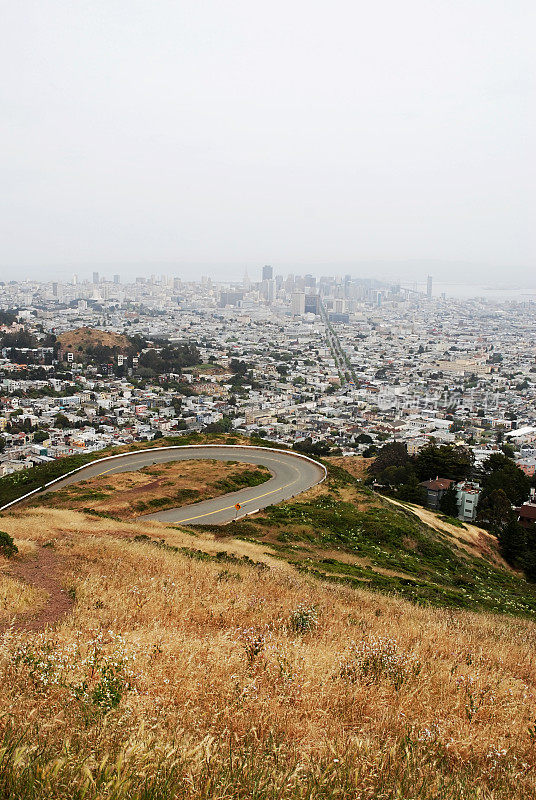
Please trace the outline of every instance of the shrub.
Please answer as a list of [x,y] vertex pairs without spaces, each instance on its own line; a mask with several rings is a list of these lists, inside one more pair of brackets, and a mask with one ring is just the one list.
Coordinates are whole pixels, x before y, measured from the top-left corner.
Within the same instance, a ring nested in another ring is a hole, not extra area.
[[18,552],[18,549],[14,542],[13,538],[6,532],[0,531],[0,553],[6,557],[9,558]]
[[352,682],[362,681],[366,684],[376,684],[385,679],[394,686],[395,690],[399,690],[404,683],[418,675],[421,669],[420,661],[413,655],[402,650],[394,639],[381,637],[372,637],[357,644],[352,644],[350,653],[343,661],[338,675]]
[[295,610],[291,612],[289,623],[289,627],[292,632],[302,635],[314,631],[318,625],[318,612],[315,606],[307,606],[304,604],[300,604]]
[[14,650],[11,659],[13,664],[25,668],[33,686],[41,692],[46,692],[51,686],[66,691],[67,695],[87,707],[91,706],[105,714],[118,706],[125,694],[133,688],[134,673],[131,668],[134,656],[127,654],[123,639],[109,630],[107,635],[100,633],[83,647],[76,643],[62,647],[53,640],[48,640],[43,633],[35,643],[24,642]]
[[246,654],[246,658],[249,666],[253,665],[257,658],[264,651],[269,635],[266,631],[259,630],[254,628],[240,630],[240,637]]

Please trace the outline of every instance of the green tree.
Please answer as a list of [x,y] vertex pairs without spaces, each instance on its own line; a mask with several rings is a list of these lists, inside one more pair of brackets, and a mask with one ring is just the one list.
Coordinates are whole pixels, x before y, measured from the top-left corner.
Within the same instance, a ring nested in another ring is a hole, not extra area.
[[0,531],[0,554],[6,557],[6,558],[10,558],[18,552],[18,549],[14,542],[13,538],[7,533],[3,531]]
[[474,457],[471,451],[462,446],[444,445],[438,445],[433,442],[420,450],[415,460],[415,470],[420,480],[428,480],[437,477],[447,478],[457,481],[467,478],[473,468]]
[[458,510],[457,495],[455,485],[451,484],[440,499],[439,504],[439,509],[444,514],[453,517],[457,517],[459,509]]
[[411,461],[407,451],[406,445],[398,442],[393,442],[385,445],[380,449],[374,463],[369,467],[369,471],[372,475],[377,476],[385,469],[392,466],[405,466]]
[[527,538],[526,531],[516,520],[512,518],[499,533],[498,538],[502,555],[505,559],[509,563],[515,566],[523,566],[527,548]]
[[486,494],[482,494],[478,504],[478,512],[477,517],[479,521],[487,524],[494,530],[498,532],[512,519],[512,511],[511,504],[505,492],[501,489],[496,489]]
[[507,443],[503,443],[501,446],[501,450],[506,457],[510,459],[513,459],[515,455],[515,451],[513,446],[512,445]]
[[229,362],[229,367],[231,371],[236,375],[240,375],[244,376],[251,367],[245,362],[239,360],[235,358]]
[[415,478],[405,483],[400,486],[396,493],[396,496],[403,501],[421,505],[426,505],[427,499],[427,493],[425,488]]
[[210,433],[226,433],[232,430],[232,421],[230,417],[224,416],[223,415],[222,419],[213,423],[210,423],[205,426],[204,431]]
[[530,481],[523,471],[516,466],[509,458],[502,453],[494,453],[482,464],[481,479],[483,491],[483,498],[495,491],[500,490],[505,494],[511,504],[520,505],[526,500],[530,490]]
[[331,445],[326,440],[313,443],[311,437],[307,437],[305,440],[293,443],[292,449],[313,456],[328,456],[331,452]]

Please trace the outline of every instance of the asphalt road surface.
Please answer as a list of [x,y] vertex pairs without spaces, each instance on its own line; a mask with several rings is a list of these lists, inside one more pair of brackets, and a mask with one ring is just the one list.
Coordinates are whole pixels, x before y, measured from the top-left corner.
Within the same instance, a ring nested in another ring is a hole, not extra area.
[[[324,468],[315,462],[304,459],[289,451],[271,451],[263,448],[220,446],[200,446],[196,447],[171,447],[155,451],[136,451],[108,461],[94,462],[76,473],[59,481],[46,491],[53,491],[90,478],[135,470],[158,463],[183,460],[206,459],[225,461],[235,461],[264,466],[270,470],[272,477],[263,484],[223,495],[217,498],[178,508],[161,511],[148,515],[143,515],[143,519],[151,519],[170,523],[205,524],[222,524],[290,498],[310,488],[320,482],[324,476]],[[239,503],[239,510],[234,506]]]

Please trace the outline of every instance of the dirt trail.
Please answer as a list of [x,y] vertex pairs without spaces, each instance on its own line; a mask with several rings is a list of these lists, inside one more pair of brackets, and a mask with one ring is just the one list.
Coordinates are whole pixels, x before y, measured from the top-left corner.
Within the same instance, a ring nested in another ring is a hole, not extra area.
[[[44,590],[49,595],[44,607],[35,612],[16,615],[13,626],[13,630],[20,630],[35,631],[52,626],[71,610],[73,601],[68,592],[62,589],[61,580],[61,561],[53,549],[40,547],[36,556],[20,562],[15,561],[10,564],[10,568],[7,574],[28,584],[34,588]],[[8,622],[0,625],[0,631],[7,629],[12,624]]]

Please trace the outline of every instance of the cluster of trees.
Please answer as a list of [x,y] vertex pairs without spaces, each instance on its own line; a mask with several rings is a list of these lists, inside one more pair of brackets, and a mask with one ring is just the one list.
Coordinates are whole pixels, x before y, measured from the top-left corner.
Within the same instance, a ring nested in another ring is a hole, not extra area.
[[515,516],[511,516],[508,522],[500,529],[498,536],[501,552],[506,561],[513,566],[524,571],[527,578],[531,581],[536,582],[536,523],[534,523],[530,529],[526,529],[519,524],[515,518]]
[[244,361],[234,358],[229,361],[229,369],[234,375],[238,375],[245,376],[251,368],[251,365]]
[[[528,499],[532,482],[512,460],[513,450],[505,447],[505,451],[491,454],[478,469],[474,468],[473,453],[464,447],[431,443],[425,447],[415,456],[411,457],[402,443],[392,442],[381,447],[375,460],[369,467],[369,481],[381,484],[386,492],[403,500],[426,505],[426,494],[419,482],[437,477],[450,479],[455,482],[470,478],[480,483],[481,490],[476,519],[497,536],[503,557],[513,566],[524,570],[529,579],[536,581],[536,522],[531,530],[527,530],[518,523],[515,509]],[[440,501],[440,511],[450,516],[457,516],[456,492],[453,484],[443,495]]]
[[493,453],[483,464],[479,476],[482,492],[478,508],[478,521],[497,535],[503,557],[514,567],[523,570],[529,580],[536,581],[536,522],[530,529],[526,529],[518,523],[515,508],[527,500],[531,486],[531,480],[503,453]]
[[230,360],[229,367],[233,375],[230,383],[233,391],[240,391],[246,384],[254,388],[258,388],[259,384],[255,381],[251,367],[251,365],[244,361],[234,358]]
[[[38,339],[34,334],[24,330],[19,331],[0,333],[0,349],[9,348],[9,357],[12,362],[19,364],[39,364],[39,359],[36,353],[26,352],[29,350],[34,350],[39,347],[53,348],[56,343],[56,337],[52,334],[45,335],[42,339]],[[51,363],[54,355],[50,354],[44,358],[45,363]]]
[[29,417],[22,418],[12,416],[6,425],[5,429],[7,433],[14,435],[22,432],[27,433],[31,433],[37,430],[37,426],[32,425]]
[[312,456],[320,457],[340,454],[340,449],[332,446],[328,441],[324,440],[313,442],[311,437],[307,437],[306,439],[294,443],[292,449],[307,455]]
[[422,449],[414,458],[416,472],[418,477],[422,481],[439,477],[448,478],[457,482],[470,476],[473,468],[474,458],[472,451],[462,446],[452,445],[439,445],[431,443]]
[[[438,477],[449,478],[456,482],[469,476],[473,467],[474,458],[471,451],[461,446],[439,445],[433,442],[421,449],[416,456],[409,456],[405,444],[391,441],[380,449],[375,460],[368,469],[370,482],[381,484],[387,492],[403,500],[420,504],[426,504],[426,492],[420,482]],[[456,511],[454,491],[446,499],[444,512],[454,516]]]
[[528,497],[531,485],[530,480],[521,469],[517,467],[511,459],[502,453],[494,453],[487,458],[478,473],[478,479],[482,488],[482,492],[478,507],[478,519],[492,530],[497,533],[511,520],[512,512],[510,507],[521,505]]
[[12,332],[7,332],[0,335],[0,348],[35,348],[39,346],[37,338],[32,334],[24,330]]
[[6,311],[4,310],[0,310],[0,326],[10,326],[16,321],[17,317],[15,312]]
[[211,433],[227,433],[232,431],[232,418],[224,415],[221,420],[215,421],[217,422],[207,424],[204,428],[204,432]]
[[200,353],[195,343],[188,342],[174,345],[168,343],[160,349],[150,349],[140,355],[137,373],[146,377],[153,377],[165,373],[175,373],[180,374],[183,368],[198,365],[201,361]]
[[105,364],[113,362],[119,354],[123,354],[123,349],[117,345],[112,347],[107,345],[97,344],[86,347],[85,351],[80,345],[77,352],[84,352],[84,356],[88,363],[92,363],[96,365]]

